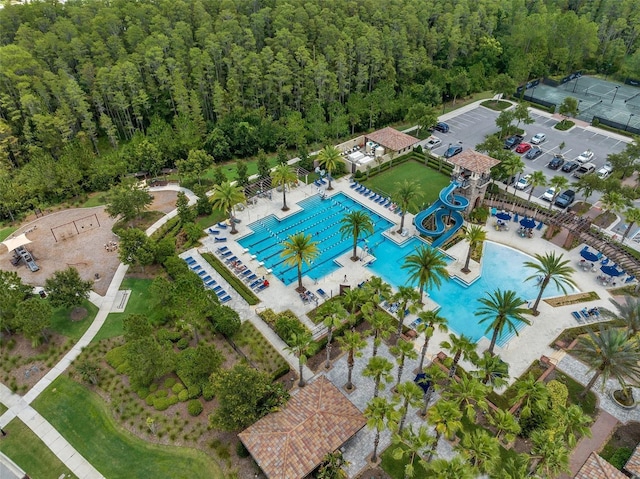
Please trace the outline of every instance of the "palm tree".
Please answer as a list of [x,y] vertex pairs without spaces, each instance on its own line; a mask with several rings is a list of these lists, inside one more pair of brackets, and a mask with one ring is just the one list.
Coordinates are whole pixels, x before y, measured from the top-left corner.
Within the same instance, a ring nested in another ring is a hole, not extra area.
[[381,432],[387,427],[392,430],[395,429],[395,425],[397,417],[397,412],[394,408],[395,404],[384,398],[374,397],[368,404],[364,411],[364,415],[367,420],[367,425],[369,429],[375,429],[376,431],[374,442],[374,449],[371,458],[371,462],[377,462],[377,451]]
[[625,300],[624,303],[618,303],[615,299],[610,299],[611,303],[615,306],[618,312],[617,315],[607,310],[603,309],[601,312],[604,317],[613,320],[613,324],[620,326],[626,329],[630,337],[635,337],[640,330],[640,298],[625,296]]
[[554,410],[554,416],[557,420],[559,424],[559,430],[563,431],[569,448],[573,449],[576,445],[578,437],[584,436],[591,437],[592,435],[590,427],[592,421],[591,417],[586,414],[579,405],[575,404],[568,406],[564,405]]
[[454,381],[449,387],[445,395],[447,399],[452,401],[459,405],[461,412],[473,423],[476,415],[475,405],[483,411],[489,409],[485,398],[488,393],[488,387],[484,385],[476,379],[468,375],[463,375],[458,381]]
[[284,263],[289,266],[297,266],[298,286],[297,290],[301,293],[305,289],[302,284],[302,267],[303,263],[309,265],[319,254],[317,246],[317,242],[313,241],[310,234],[307,235],[301,232],[290,236],[283,243],[284,250],[281,253],[281,257],[285,258]]
[[298,387],[304,387],[306,383],[303,376],[303,366],[306,362],[309,349],[313,341],[310,333],[306,332],[305,333],[299,334],[293,333],[289,342],[285,350],[293,354],[298,358],[299,368],[299,378]]
[[210,198],[213,208],[224,211],[229,217],[231,225],[231,234],[236,234],[237,232],[235,226],[236,224],[233,217],[234,209],[235,205],[246,200],[242,187],[233,185],[229,182],[225,182],[214,186],[213,193]]
[[331,184],[332,176],[332,172],[336,170],[338,164],[341,160],[340,152],[335,146],[327,145],[317,154],[317,159],[321,167],[327,170],[328,174],[328,191],[333,189]]
[[543,187],[547,185],[547,179],[544,173],[538,170],[533,172],[530,176],[530,182],[531,186],[528,198],[529,203],[531,200],[532,194],[535,188],[539,186],[543,186]]
[[501,359],[499,355],[494,355],[487,351],[486,352],[473,363],[479,368],[471,373],[476,377],[481,379],[482,383],[488,385],[492,388],[501,387],[507,384],[509,376],[509,365]]
[[552,207],[560,193],[569,185],[569,180],[563,176],[557,175],[552,177],[549,183],[551,187],[555,188],[554,194],[549,204],[549,210],[551,211]]
[[392,294],[392,287],[378,276],[373,276],[366,282],[364,286],[364,290],[369,293],[373,296],[373,302],[379,303],[384,298],[390,298]]
[[453,378],[455,374],[458,364],[461,358],[468,359],[474,358],[477,354],[475,350],[476,346],[470,337],[461,334],[459,337],[452,333],[449,333],[449,341],[445,341],[441,342],[440,346],[449,352],[453,357],[449,372],[449,378]]
[[403,233],[405,215],[410,206],[413,206],[422,195],[422,192],[418,182],[414,181],[405,180],[402,182],[397,182],[395,185],[395,192],[392,196],[393,201],[401,208],[401,221],[398,233]]
[[401,403],[400,412],[402,413],[398,427],[398,433],[402,432],[406,419],[409,407],[418,407],[421,403],[423,390],[414,382],[412,381],[406,381],[396,386],[396,394]]
[[294,169],[286,163],[279,163],[274,169],[271,176],[273,184],[277,187],[282,187],[283,195],[283,204],[282,211],[288,211],[289,209],[286,203],[286,187],[297,183],[298,178]]
[[[518,156],[510,152],[502,161],[501,165],[503,169],[507,172],[510,178],[515,177],[515,175],[523,172],[525,167],[523,160]],[[516,183],[514,181],[514,196],[516,191],[515,185]],[[508,192],[508,185],[505,191]]]
[[538,460],[536,471],[543,477],[556,477],[562,472],[570,473],[569,464],[569,452],[561,436],[556,435],[554,431],[543,429],[535,429],[531,435],[531,441],[533,445],[531,452],[532,456]]
[[398,321],[397,332],[397,338],[399,338],[402,333],[402,329],[407,309],[409,309],[409,312],[414,312],[416,303],[420,300],[420,295],[412,287],[400,286],[397,293],[392,297],[392,301],[398,303],[397,316]]
[[[569,264],[570,260],[563,260],[563,255],[556,256],[555,252],[534,255],[535,261],[527,261],[523,264],[534,271],[534,274],[528,277],[525,281],[536,279],[539,283],[539,291],[535,302],[531,310],[534,315],[539,314],[537,309],[545,289],[550,281],[566,295],[567,293],[567,286],[577,286],[570,276],[576,271]],[[539,280],[542,276],[542,281]]]
[[496,429],[496,437],[500,442],[504,437],[506,445],[512,442],[521,429],[519,424],[515,416],[510,411],[501,409],[497,409],[493,411],[494,412],[486,417],[490,425]]
[[462,429],[462,414],[455,402],[444,400],[440,400],[428,411],[427,418],[430,424],[434,425],[435,439],[433,448],[429,455],[427,461],[430,461],[442,435],[448,439],[452,438],[458,430]]
[[349,288],[343,292],[343,294],[339,297],[342,304],[350,314],[355,314],[359,307],[360,307],[365,303],[366,295],[365,291],[361,288]]
[[341,348],[348,351],[347,363],[348,367],[348,378],[345,387],[349,391],[353,389],[352,377],[352,373],[355,361],[355,357],[362,357],[362,350],[366,345],[366,341],[364,340],[359,332],[350,330],[345,332],[343,336],[337,338],[338,343],[340,344]]
[[509,290],[503,291],[498,289],[492,293],[489,293],[487,298],[479,298],[478,301],[483,305],[474,314],[481,317],[479,323],[489,322],[485,334],[492,331],[492,337],[488,350],[492,355],[498,337],[502,334],[505,329],[511,333],[518,335],[518,326],[520,322],[529,325],[532,323],[522,315],[530,311],[526,308],[522,307],[523,300],[517,296],[516,292]]
[[434,438],[429,433],[426,426],[421,425],[416,433],[410,424],[409,428],[392,436],[392,444],[397,446],[393,451],[393,458],[396,460],[401,460],[408,455],[408,462],[405,463],[404,478],[413,478],[415,474],[414,463],[417,457],[425,466],[426,462],[422,458],[423,454],[432,446]]
[[640,222],[640,208],[634,207],[628,207],[624,214],[625,219],[628,224],[627,228],[625,231],[621,240],[621,243],[624,243],[625,240],[632,228],[635,224]]
[[593,195],[594,191],[601,189],[602,180],[596,175],[587,174],[579,178],[577,182],[573,184],[573,189],[577,192],[582,193],[584,198],[584,203],[588,202],[588,199]]
[[487,233],[481,226],[477,225],[472,225],[465,230],[464,239],[469,242],[469,246],[466,258],[464,267],[462,269],[463,272],[468,273],[469,271],[469,265],[472,253],[476,248],[486,240]]
[[399,339],[395,346],[393,346],[390,350],[393,355],[396,356],[396,360],[398,364],[398,367],[396,383],[393,389],[396,389],[400,383],[406,359],[412,360],[417,358],[418,354],[415,350],[412,343],[408,341]]
[[506,459],[497,467],[492,476],[492,478],[499,479],[521,479],[529,475],[529,464],[530,458],[528,454],[521,453],[514,456],[511,456]]
[[417,317],[422,321],[418,323],[417,332],[424,334],[425,338],[421,349],[420,360],[417,370],[422,371],[427,350],[430,341],[436,328],[441,332],[446,333],[448,330],[447,323],[447,319],[438,315],[435,311],[422,311]]
[[480,471],[484,473],[489,472],[500,458],[500,447],[497,439],[489,435],[487,431],[483,429],[477,429],[464,434],[459,447],[468,458],[472,466],[476,467]]
[[374,381],[374,393],[373,398],[379,397],[378,396],[380,388],[384,389],[385,385],[382,381],[388,383],[392,381],[393,377],[391,373],[393,365],[389,360],[381,356],[377,356],[371,358],[362,372],[362,376],[367,377],[371,377]]
[[423,390],[423,404],[421,412],[420,410],[420,415],[424,417],[427,415],[427,411],[432,397],[436,389],[440,389],[440,382],[444,380],[447,376],[443,370],[436,364],[432,364],[424,370],[425,375],[424,384],[420,381],[418,382]]
[[583,398],[601,376],[603,384],[611,377],[615,378],[620,384],[622,389],[626,389],[626,378],[631,379],[634,384],[640,382],[640,348],[638,348],[638,341],[629,337],[627,332],[616,328],[604,328],[600,326],[598,335],[588,329],[588,336],[580,336],[577,344],[573,351],[576,357],[585,362],[594,373],[592,377],[580,395]]
[[449,279],[449,274],[447,268],[447,263],[445,257],[437,249],[422,245],[416,249],[414,253],[406,257],[402,268],[408,270],[410,274],[408,280],[411,282],[417,282],[420,293],[420,302],[422,302],[424,289],[438,288],[439,289],[444,279]]
[[353,238],[353,253],[351,259],[353,261],[357,261],[357,243],[360,236],[364,233],[374,234],[374,225],[369,214],[361,210],[354,210],[345,215],[340,221],[341,225],[339,230],[343,238],[350,236]]
[[340,327],[347,316],[347,312],[339,301],[330,301],[325,303],[318,309],[318,316],[323,319],[323,325],[327,327],[326,363],[324,368],[329,369],[331,366],[330,357],[333,333],[334,328]]
[[535,379],[530,372],[526,378],[519,377],[514,384],[515,396],[513,399],[513,404],[520,403],[520,413],[521,417],[529,417],[535,411],[544,411],[548,406],[549,393],[544,383]]
[[391,316],[368,303],[362,306],[363,313],[371,328],[373,339],[373,344],[372,355],[373,357],[377,356],[377,350],[383,339],[388,338],[393,330],[393,320]]
[[431,462],[428,469],[432,476],[429,477],[436,477],[439,479],[474,479],[477,475],[477,471],[459,456],[456,456],[450,460],[444,459],[437,459]]
[[622,211],[627,207],[630,206],[630,200],[618,191],[607,191],[603,196],[600,201],[601,201],[603,208],[606,212],[612,212],[616,214]]

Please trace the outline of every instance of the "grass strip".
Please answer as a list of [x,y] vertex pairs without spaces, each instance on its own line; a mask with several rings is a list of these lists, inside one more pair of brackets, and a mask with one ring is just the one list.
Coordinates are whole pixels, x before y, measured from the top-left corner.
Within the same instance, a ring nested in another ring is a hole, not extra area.
[[4,240],[18,229],[18,227],[16,226],[10,226],[12,227],[7,227],[0,229],[0,241],[4,241]]
[[203,258],[229,283],[232,288],[246,300],[249,305],[256,305],[260,303],[260,299],[237,277],[230,271],[226,267],[220,260],[210,253],[202,253]]
[[87,300],[83,300],[80,306],[87,310],[87,315],[84,319],[77,321],[72,321],[70,318],[71,308],[56,308],[53,312],[51,319],[51,329],[57,333],[65,336],[73,340],[74,342],[79,340],[91,324],[97,315],[98,309],[94,304]]
[[15,418],[3,428],[7,434],[0,442],[0,451],[6,455],[22,469],[26,472],[29,477],[47,479],[57,479],[61,477],[68,478],[76,478],[76,476],[64,465],[42,441],[38,436],[34,433],[19,419]]
[[[127,477],[165,479],[187,478],[191,479],[220,478],[224,477],[218,465],[203,452],[193,449],[151,444],[131,434],[115,423],[101,398],[66,376],[60,376],[36,400],[33,405],[90,463],[107,478],[122,478]],[[31,477],[45,477],[35,475]]]

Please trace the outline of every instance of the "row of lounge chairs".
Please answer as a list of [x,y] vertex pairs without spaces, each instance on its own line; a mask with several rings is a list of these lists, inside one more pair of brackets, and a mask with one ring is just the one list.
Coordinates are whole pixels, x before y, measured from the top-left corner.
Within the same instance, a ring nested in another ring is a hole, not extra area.
[[218,296],[220,303],[226,303],[232,299],[230,295],[226,292],[222,286],[217,283],[197,261],[193,257],[189,256],[190,257],[183,258],[191,270],[200,276],[206,288],[210,289]]
[[317,178],[319,179],[314,180],[314,185],[318,187],[321,187],[323,186],[328,182],[322,178]]
[[257,293],[269,287],[269,282],[263,278],[259,277],[240,260],[233,253],[228,247],[224,246],[215,251],[224,261],[229,269],[231,269],[236,275],[240,279],[247,284],[247,286]]
[[315,302],[317,306],[318,302],[318,298],[314,293],[309,290],[305,290],[304,292],[299,293],[299,295],[304,304],[307,304],[311,302]]
[[379,194],[354,181],[350,186],[354,191],[359,193],[386,208],[397,214],[401,215],[402,213],[401,209],[394,204],[390,199]]
[[571,313],[575,320],[580,324],[584,324],[586,323],[598,321],[601,315],[601,314],[597,306],[588,310],[586,307],[579,311],[574,311]]

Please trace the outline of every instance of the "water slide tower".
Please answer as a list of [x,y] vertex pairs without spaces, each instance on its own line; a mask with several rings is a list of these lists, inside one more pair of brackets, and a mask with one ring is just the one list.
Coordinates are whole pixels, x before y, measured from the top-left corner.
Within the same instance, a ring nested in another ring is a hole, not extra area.
[[481,205],[491,178],[490,169],[501,162],[493,158],[470,149],[468,149],[447,160],[454,165],[451,179],[459,184],[459,188],[455,193],[466,198],[469,202],[465,213],[468,213],[475,208]]

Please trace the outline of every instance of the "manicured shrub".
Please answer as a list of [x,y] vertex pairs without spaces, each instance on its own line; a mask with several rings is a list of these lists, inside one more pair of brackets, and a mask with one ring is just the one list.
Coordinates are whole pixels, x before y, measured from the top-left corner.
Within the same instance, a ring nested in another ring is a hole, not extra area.
[[167,341],[176,342],[182,338],[182,334],[177,331],[171,331],[165,328],[163,328],[158,331],[156,336],[159,341]]
[[184,402],[188,400],[189,398],[189,393],[187,389],[184,389],[178,392],[178,398],[180,402]]
[[142,399],[146,398],[149,395],[150,391],[146,388],[140,388],[136,390],[137,395]]
[[176,382],[171,389],[176,394],[180,393],[181,391],[185,389],[185,386],[181,383],[180,382]]
[[164,397],[159,397],[161,398],[156,398],[153,402],[153,406],[156,410],[161,411],[168,409],[171,404],[170,398]]
[[149,394],[146,398],[145,401],[148,406],[152,406],[154,404],[154,400],[156,399],[155,395],[152,393],[153,394]]
[[168,395],[168,394],[167,390],[161,389],[162,390],[158,390],[155,394],[155,396],[159,398],[163,397],[167,397]]
[[186,349],[189,345],[189,340],[186,338],[181,338],[176,344],[178,348],[178,349],[182,350]]
[[210,383],[208,383],[203,386],[202,391],[203,399],[206,401],[210,401],[214,398],[215,394],[213,387]]
[[201,402],[197,399],[196,399],[189,401],[187,408],[190,415],[195,417],[199,415],[203,410],[203,406]]
[[125,346],[119,346],[112,349],[105,355],[105,359],[110,366],[116,369],[123,364],[126,363],[125,350]]
[[568,390],[567,386],[556,380],[553,380],[548,382],[546,386],[549,393],[549,397],[553,411],[558,407],[566,405],[568,397]]
[[169,389],[171,389],[176,383],[176,379],[172,377],[168,377],[164,382],[164,388]]
[[155,393],[158,389],[158,385],[157,383],[153,383],[149,386],[149,390],[151,393]]
[[201,393],[201,391],[200,386],[194,385],[188,388],[189,399],[195,399],[199,397]]
[[174,405],[178,403],[179,401],[179,400],[178,396],[170,396],[169,398],[168,396],[169,403],[170,405]]

